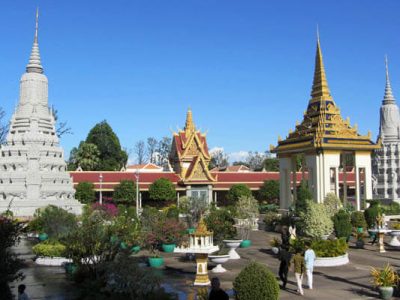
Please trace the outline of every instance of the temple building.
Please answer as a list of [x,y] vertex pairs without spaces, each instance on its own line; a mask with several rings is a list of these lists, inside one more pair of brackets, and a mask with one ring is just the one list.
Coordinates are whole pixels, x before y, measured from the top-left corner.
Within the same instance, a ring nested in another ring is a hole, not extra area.
[[398,202],[400,201],[399,187],[400,173],[400,121],[399,110],[392,92],[388,70],[387,59],[386,62],[386,81],[385,92],[380,111],[380,123],[378,139],[382,144],[382,148],[375,150],[373,161],[373,179],[372,177],[373,193],[375,198],[384,199],[391,199]]
[[[364,136],[357,133],[357,125],[351,126],[349,119],[344,120],[341,115],[340,110],[331,96],[326,77],[319,37],[318,36],[315,63],[315,68],[311,96],[301,123],[296,124],[294,131],[290,130],[286,139],[278,139],[278,145],[271,148],[272,152],[276,153],[279,159],[280,171],[280,200],[281,208],[287,208],[294,204],[297,198],[296,191],[298,177],[296,172],[297,162],[301,161],[303,174],[301,179],[307,181],[315,201],[322,203],[326,195],[331,192],[340,197],[346,205],[349,200],[359,211],[362,207],[362,199],[372,199],[371,170],[371,152],[381,146],[372,142],[370,134]],[[348,195],[347,172],[351,169],[355,172],[355,196],[352,200]],[[339,185],[339,173],[343,173],[343,183]]]
[[38,11],[36,17],[36,27],[33,45],[26,71],[20,81],[20,95],[19,102],[11,119],[6,144],[1,147],[0,166],[1,170],[0,177],[0,211],[4,211],[9,207],[16,216],[32,216],[36,209],[51,204],[70,210],[75,213],[81,213],[81,204],[74,197],[73,181],[67,171],[62,148],[60,147],[55,128],[55,120],[51,109],[48,105],[48,80],[44,74],[39,52],[38,39]]

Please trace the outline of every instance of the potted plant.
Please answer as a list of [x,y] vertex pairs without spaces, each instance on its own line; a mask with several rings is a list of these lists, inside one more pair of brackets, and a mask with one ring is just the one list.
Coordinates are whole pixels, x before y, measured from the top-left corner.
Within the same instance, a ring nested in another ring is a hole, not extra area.
[[357,230],[355,233],[356,242],[355,244],[356,248],[361,249],[365,248],[364,247],[364,232],[361,232]]
[[158,230],[159,230],[159,237],[162,247],[163,251],[169,253],[173,252],[176,246],[176,244],[180,243],[182,239],[185,232],[185,229],[182,223],[175,219],[166,219],[162,222],[160,222]]
[[240,226],[250,224],[252,229],[254,230],[258,230],[258,225],[257,220],[258,222],[259,206],[258,202],[254,197],[250,196],[241,196],[238,200],[236,204],[237,217],[236,221],[236,225]]
[[222,273],[226,272],[226,269],[222,267],[222,264],[226,262],[230,259],[229,250],[226,248],[221,248],[217,253],[208,256],[211,262],[215,263],[217,265],[211,271],[214,273]]
[[382,269],[375,268],[371,268],[372,283],[373,283],[375,287],[378,287],[381,299],[387,300],[392,298],[393,292],[393,286],[397,284],[399,280],[399,278],[398,274],[394,271],[393,267],[388,264],[386,264],[386,266]]
[[148,259],[149,263],[150,266],[156,268],[161,267],[164,263],[164,258],[159,255],[159,253],[160,241],[155,232],[150,231],[145,233],[145,244],[150,253],[150,255]]
[[360,233],[362,233],[367,226],[366,220],[363,212],[359,211],[353,211],[351,215],[351,223],[354,228]]

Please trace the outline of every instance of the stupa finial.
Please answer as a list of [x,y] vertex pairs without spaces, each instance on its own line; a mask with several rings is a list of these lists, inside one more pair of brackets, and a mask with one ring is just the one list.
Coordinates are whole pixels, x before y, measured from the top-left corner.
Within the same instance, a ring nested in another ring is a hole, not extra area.
[[43,73],[43,68],[41,64],[38,41],[38,24],[39,10],[37,7],[36,14],[35,31],[34,40],[28,64],[26,68],[26,72],[29,73]]
[[185,126],[185,132],[191,132],[195,131],[195,126],[193,121],[192,112],[190,108],[189,108],[187,112],[187,114]]
[[386,81],[385,92],[383,102],[384,106],[386,104],[395,104],[395,99],[392,92],[389,76],[388,66],[388,62],[387,55],[385,55],[385,59],[386,77]]
[[317,45],[315,63],[315,67],[313,83],[311,95],[312,99],[310,100],[332,100],[326,77],[325,68],[324,69],[323,58],[320,43],[320,39],[318,25],[317,27]]

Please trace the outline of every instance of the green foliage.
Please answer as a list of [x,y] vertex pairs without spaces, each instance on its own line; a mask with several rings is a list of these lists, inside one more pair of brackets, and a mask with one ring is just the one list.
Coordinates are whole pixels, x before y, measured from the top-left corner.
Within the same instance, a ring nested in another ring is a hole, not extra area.
[[341,209],[333,216],[333,220],[336,237],[341,238],[339,237],[349,238],[352,232],[351,215],[347,212],[345,210]]
[[74,160],[75,158],[75,164],[78,168],[79,166],[85,171],[91,171],[96,170],[100,162],[100,152],[95,144],[89,143],[81,142],[79,146],[79,147],[74,155],[75,155]]
[[233,287],[235,291],[237,300],[252,300],[256,299],[263,300],[275,300],[279,299],[279,294],[280,290],[279,285],[276,279],[274,274],[265,266],[256,262],[252,262],[244,268],[235,279],[233,283]]
[[305,205],[303,209],[299,214],[300,220],[298,226],[299,230],[305,235],[314,238],[320,238],[331,233],[333,229],[333,223],[330,216],[327,212],[326,207],[322,204],[316,203],[311,200],[306,200]]
[[227,199],[232,202],[234,203],[238,201],[239,198],[243,196],[248,197],[252,196],[252,193],[248,186],[245,184],[236,184],[232,185],[227,194]]
[[94,202],[96,197],[95,196],[94,184],[90,182],[87,182],[83,181],[85,182],[80,182],[76,187],[75,198],[81,202],[86,204]]
[[340,200],[336,195],[335,193],[329,193],[325,196],[324,200],[324,204],[326,208],[328,213],[330,216],[334,216],[339,210],[342,206],[342,204]]
[[125,242],[129,246],[134,246],[141,245],[142,242],[141,229],[140,223],[136,215],[136,207],[131,207],[127,208],[122,205],[118,206],[118,215],[112,219],[110,229],[114,237],[117,237],[119,241]]
[[370,207],[368,208],[364,211],[365,221],[367,222],[368,228],[372,228],[375,226],[376,222],[376,218],[378,215],[383,213],[383,210],[379,202],[374,202],[376,203],[371,203]]
[[208,230],[214,233],[213,238],[214,236],[214,244],[222,245],[224,239],[231,239],[235,237],[236,232],[235,227],[233,227],[234,223],[235,223],[231,213],[227,208],[221,208],[217,209],[212,207],[209,214],[205,218],[205,220]]
[[0,219],[0,294],[4,297],[11,295],[8,285],[10,282],[21,279],[24,277],[22,272],[19,271],[23,266],[23,262],[18,256],[11,248],[19,243],[20,238],[19,237],[22,232],[22,224],[17,222],[10,217],[1,214]]
[[297,214],[300,214],[306,207],[306,201],[309,200],[313,200],[313,196],[311,190],[309,189],[307,181],[305,181],[303,180],[297,190],[297,199],[295,205],[295,209]]
[[149,195],[152,200],[166,201],[167,200],[175,200],[176,198],[176,193],[174,185],[171,181],[165,178],[160,178],[156,180],[149,186]]
[[348,245],[345,238],[338,238],[340,239],[330,240],[317,240],[312,242],[311,247],[314,250],[317,257],[333,257],[345,255],[348,249]]
[[259,191],[259,196],[261,200],[267,200],[268,203],[277,203],[279,200],[279,196],[280,190],[279,181],[271,180],[265,180],[263,184]]
[[136,189],[135,182],[134,182],[130,180],[122,180],[116,187],[115,185],[113,196],[113,201],[117,203],[126,204],[132,204],[136,199]]
[[263,163],[264,167],[264,168],[266,171],[279,172],[279,160],[278,158],[274,158],[270,157],[272,158],[266,158]]
[[356,228],[361,227],[365,229],[367,228],[367,225],[365,217],[364,218],[364,213],[360,211],[355,211],[351,213],[351,222],[352,226]]
[[258,202],[254,197],[250,196],[241,196],[236,203],[237,217],[243,219],[254,218],[258,216],[259,212],[258,207],[259,207]]
[[209,205],[208,201],[204,198],[188,197],[185,196],[180,198],[179,205],[180,210],[186,215],[186,221],[189,227],[195,227],[200,219],[201,216],[205,214],[205,212],[209,209]]
[[263,214],[269,212],[277,212],[279,208],[279,206],[275,204],[260,204],[259,207],[259,213]]
[[59,207],[53,205],[49,205],[48,207],[42,208],[37,209],[34,215],[34,219],[29,223],[29,228],[34,231],[47,233],[50,240],[59,240],[72,231],[77,227],[77,220],[75,215]]
[[100,153],[99,157],[100,161],[95,170],[110,171],[117,171],[126,165],[127,159],[128,157],[127,152],[121,149],[120,141],[109,125],[106,121],[102,121],[94,126],[90,131],[86,139],[86,143],[90,143],[96,145]]
[[276,212],[270,211],[269,211],[265,213],[264,222],[269,230],[273,230],[278,223],[279,223],[281,219],[281,215]]
[[388,205],[384,205],[383,208],[385,216],[386,215],[396,215],[400,214],[400,204],[396,202],[393,202]]
[[36,256],[45,257],[62,257],[66,254],[65,253],[66,246],[58,242],[54,242],[44,241],[46,242],[39,243],[32,247],[33,252]]

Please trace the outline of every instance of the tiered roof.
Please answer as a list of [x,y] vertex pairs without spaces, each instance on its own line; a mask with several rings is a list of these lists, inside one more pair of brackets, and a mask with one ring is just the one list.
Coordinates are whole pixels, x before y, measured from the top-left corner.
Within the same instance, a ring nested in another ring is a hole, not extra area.
[[189,109],[187,113],[185,128],[176,133],[174,133],[170,158],[171,164],[174,170],[181,178],[183,182],[199,183],[212,182],[216,180],[207,168],[211,159],[206,140],[206,135],[197,130],[194,123],[191,110]]
[[337,107],[330,93],[327,81],[319,38],[318,37],[317,44],[314,77],[311,95],[303,120],[300,124],[296,124],[295,130],[290,132],[285,140],[278,140],[278,144],[277,148],[271,147],[272,151],[279,154],[321,150],[330,149],[335,150],[339,149],[344,150],[372,150],[381,147],[375,144],[371,141],[371,134],[363,136],[357,133],[357,125],[351,126],[349,119],[345,120],[342,118],[339,107]]

